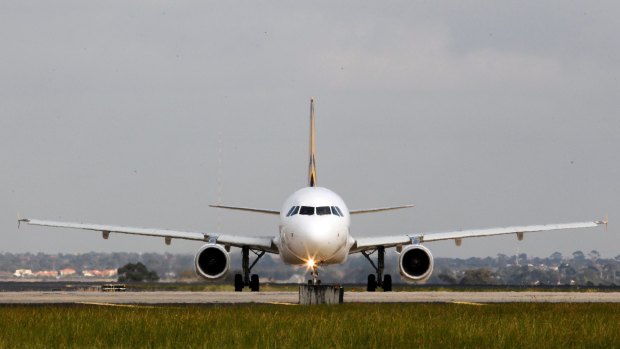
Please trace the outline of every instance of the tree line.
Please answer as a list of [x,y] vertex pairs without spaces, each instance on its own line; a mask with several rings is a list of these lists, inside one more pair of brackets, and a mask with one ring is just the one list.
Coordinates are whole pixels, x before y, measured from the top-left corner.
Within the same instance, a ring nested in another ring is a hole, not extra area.
[[[529,257],[523,253],[511,256],[499,254],[494,257],[448,258],[435,258],[434,272],[427,282],[432,284],[465,285],[620,285],[620,255],[613,258],[603,258],[596,250],[588,252],[576,251],[567,256],[556,252],[547,257]],[[198,281],[194,271],[194,255],[189,254],[151,253],[104,253],[92,252],[81,254],[9,253],[0,253],[0,272],[13,272],[17,269],[46,270],[60,270],[66,268],[72,268],[77,270],[102,269],[118,269],[128,265],[139,263],[157,274],[162,279],[174,279],[188,281]],[[264,281],[297,283],[304,282],[309,276],[309,271],[304,267],[283,265],[275,255],[265,255],[251,272],[259,274]],[[352,255],[346,264],[323,267],[320,271],[321,279],[327,282],[352,283],[365,283],[368,274],[373,273],[372,267],[362,256]],[[392,274],[395,282],[399,281],[398,256],[394,251],[386,254],[386,274]],[[226,283],[241,269],[239,252],[234,251],[231,255],[231,268],[228,278],[221,281]]]

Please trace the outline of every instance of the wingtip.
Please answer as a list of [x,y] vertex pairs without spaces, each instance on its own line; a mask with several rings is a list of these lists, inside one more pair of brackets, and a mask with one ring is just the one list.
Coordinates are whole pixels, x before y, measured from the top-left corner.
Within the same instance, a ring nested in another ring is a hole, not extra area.
[[19,229],[22,222],[28,223],[30,220],[26,218],[21,218],[21,217],[20,213],[17,213],[17,225],[18,229]]
[[605,230],[608,231],[608,225],[609,221],[608,219],[608,215],[606,215],[604,219],[604,220],[594,222],[599,225],[603,225],[605,226]]

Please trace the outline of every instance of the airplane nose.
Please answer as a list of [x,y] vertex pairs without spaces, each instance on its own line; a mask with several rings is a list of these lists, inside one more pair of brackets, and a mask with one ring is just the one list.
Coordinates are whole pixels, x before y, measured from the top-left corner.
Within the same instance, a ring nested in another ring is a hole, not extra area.
[[306,226],[305,225],[303,233],[305,242],[305,248],[308,253],[315,257],[315,261],[327,259],[336,252],[335,251],[339,249],[339,242],[343,233],[339,231],[339,227],[321,222],[315,222]]

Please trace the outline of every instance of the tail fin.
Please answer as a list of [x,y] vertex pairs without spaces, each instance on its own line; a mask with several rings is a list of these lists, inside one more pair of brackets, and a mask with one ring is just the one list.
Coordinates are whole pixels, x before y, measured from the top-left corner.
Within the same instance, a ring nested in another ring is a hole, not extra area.
[[317,185],[316,155],[315,133],[314,110],[314,99],[313,96],[310,100],[310,133],[309,156],[309,161],[308,184],[311,187],[316,187]]

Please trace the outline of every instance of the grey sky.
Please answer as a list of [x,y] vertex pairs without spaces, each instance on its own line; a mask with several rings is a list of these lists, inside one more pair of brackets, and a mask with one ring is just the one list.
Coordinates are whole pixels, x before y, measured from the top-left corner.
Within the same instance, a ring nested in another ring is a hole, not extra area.
[[520,243],[513,236],[465,240],[459,249],[452,242],[428,244],[436,256],[484,256],[519,251],[534,255],[597,249],[605,256],[620,255],[620,235],[614,221],[620,217],[618,137],[620,126],[617,109],[620,87],[620,45],[618,41],[620,6],[614,1],[476,2],[317,2],[302,4],[277,2],[133,1],[1,1],[0,6],[0,187],[0,252],[160,251],[195,252],[198,243],[175,241],[168,248],[161,239],[114,235],[106,242],[97,233],[28,227],[16,230],[15,213],[35,218],[260,235],[277,233],[277,217],[211,210],[209,202],[278,209],[288,195],[306,183],[308,99],[317,97],[318,183],[340,193],[351,209],[410,203],[417,205],[411,210],[355,217],[351,231],[358,236],[591,220],[611,216],[609,232],[599,229],[530,234]]

